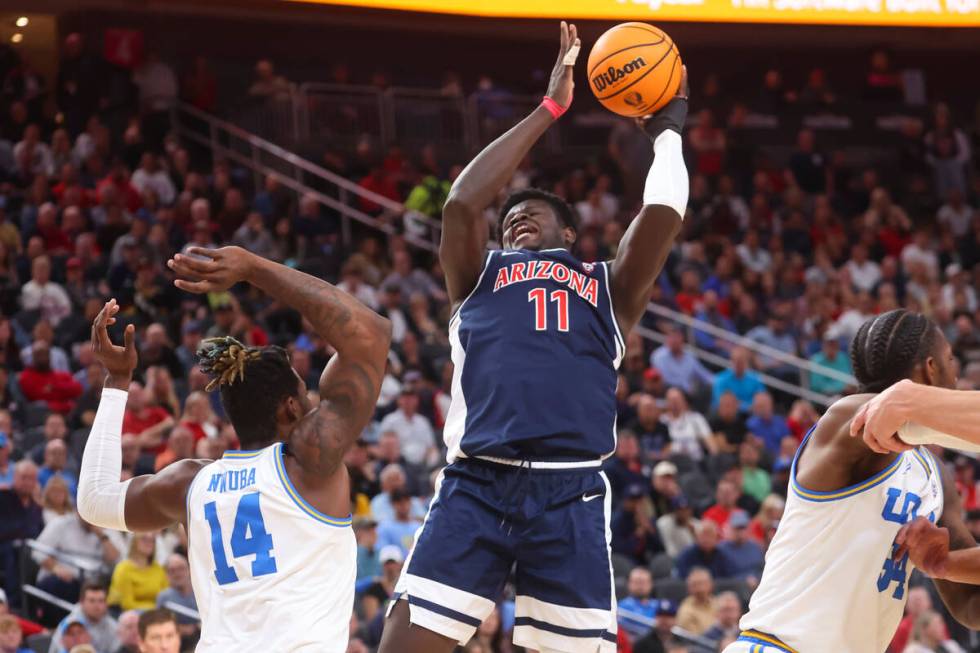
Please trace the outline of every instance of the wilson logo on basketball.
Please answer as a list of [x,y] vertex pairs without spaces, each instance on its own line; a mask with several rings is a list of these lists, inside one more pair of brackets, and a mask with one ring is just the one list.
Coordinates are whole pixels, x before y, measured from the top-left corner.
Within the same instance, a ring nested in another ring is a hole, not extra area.
[[625,64],[619,68],[611,66],[605,71],[597,74],[592,79],[592,84],[596,92],[600,92],[606,88],[612,86],[623,79],[628,75],[647,66],[646,62],[641,56]]

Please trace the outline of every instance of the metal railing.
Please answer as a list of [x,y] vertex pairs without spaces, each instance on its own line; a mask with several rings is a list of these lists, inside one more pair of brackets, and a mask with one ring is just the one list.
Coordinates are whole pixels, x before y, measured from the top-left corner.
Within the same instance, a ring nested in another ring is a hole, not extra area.
[[[262,175],[276,175],[282,184],[298,193],[307,195],[341,215],[341,227],[345,245],[351,245],[351,220],[391,236],[399,232],[394,223],[403,221],[403,236],[409,244],[429,252],[437,252],[442,222],[417,212],[408,212],[403,205],[371,191],[255,134],[183,103],[174,110],[174,126],[181,137],[210,148],[214,157],[229,159],[251,170],[256,177],[257,186]],[[304,84],[296,94],[302,101],[301,122],[305,120],[307,131],[318,112],[310,110],[342,90],[347,98],[362,97],[364,105],[376,108],[379,132],[397,138],[428,140],[445,125],[438,114],[447,113],[459,116],[461,129],[477,140],[493,137],[495,127],[487,126],[488,131],[480,132],[482,122],[500,119],[502,126],[510,127],[517,112],[499,113],[492,106],[516,106],[530,99],[511,96],[472,96],[464,103],[461,97],[443,95],[437,91],[392,88],[385,92],[369,87]],[[695,332],[701,332],[798,370],[801,383],[791,383],[762,371],[758,372],[763,383],[772,388],[823,406],[829,406],[834,398],[808,388],[810,375],[816,374],[850,385],[857,383],[852,376],[779,350],[666,307],[650,303],[646,310],[656,319],[666,320],[686,330],[692,343]],[[701,360],[718,367],[727,368],[730,363],[725,357],[690,344],[687,348]],[[662,344],[665,336],[651,329],[636,327],[640,337]],[[370,215],[353,205],[354,200],[374,204],[381,208],[380,215]],[[406,116],[394,108],[404,98],[411,98],[415,113]],[[342,102],[326,105],[342,113]],[[445,137],[452,139],[460,136],[458,131]]]
[[29,538],[26,542],[27,546],[32,550],[55,559],[59,563],[64,564],[73,568],[84,574],[93,574],[98,573],[102,570],[103,566],[102,562],[65,553],[57,549],[44,544]]
[[201,621],[200,613],[196,610],[187,607],[173,601],[167,601],[161,606],[174,613],[199,622]]
[[[713,641],[708,639],[675,625],[671,629],[671,635],[687,644],[693,645],[712,652],[717,651],[717,644]],[[634,622],[638,623],[651,630],[655,627],[655,619],[649,617],[643,614],[627,610],[617,606],[617,617],[625,617]]]
[[[189,105],[183,103],[175,107],[172,117],[174,129],[180,138],[209,148],[214,159],[227,159],[253,172],[257,188],[261,185],[261,177],[275,175],[281,184],[299,194],[314,198],[319,204],[339,213],[342,233],[346,246],[351,244],[351,220],[390,235],[400,232],[394,224],[403,219],[405,209],[403,205],[371,191],[259,136]],[[428,224],[427,237],[419,236],[417,230],[404,235],[405,240],[416,247],[429,251],[436,251],[439,237],[439,222],[427,216],[413,215],[413,219]],[[372,215],[354,205],[354,201],[379,207],[380,213]],[[313,183],[324,190],[314,188]]]
[[26,584],[21,587],[24,593],[45,602],[55,606],[62,610],[70,613],[77,605],[68,602],[33,585]]

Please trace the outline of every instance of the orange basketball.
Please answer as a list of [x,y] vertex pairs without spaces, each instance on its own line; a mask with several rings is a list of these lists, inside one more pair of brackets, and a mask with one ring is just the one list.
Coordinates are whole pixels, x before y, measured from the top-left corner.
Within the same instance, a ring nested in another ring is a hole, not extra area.
[[682,62],[676,45],[666,33],[654,26],[638,22],[621,23],[608,30],[596,41],[589,55],[588,66],[589,84],[595,96],[607,109],[623,116],[637,117],[654,113],[665,105],[677,92],[682,77]]

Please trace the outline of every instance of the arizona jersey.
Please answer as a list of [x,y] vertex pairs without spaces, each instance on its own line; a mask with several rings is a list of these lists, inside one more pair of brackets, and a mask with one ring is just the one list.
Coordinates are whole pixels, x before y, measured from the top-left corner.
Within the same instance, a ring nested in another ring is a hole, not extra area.
[[[833,492],[816,492],[802,487],[796,480],[798,453],[791,468],[790,486],[784,515],[766,556],[763,578],[751,599],[749,612],[740,620],[744,638],[762,643],[773,637],[799,653],[882,653],[887,649],[902,618],[907,594],[907,582],[912,570],[907,554],[900,562],[893,562],[894,538],[902,525],[920,515],[936,522],[944,511],[941,473],[933,456],[922,447],[899,455],[892,464],[865,482]],[[799,448],[803,451],[809,436]]]
[[477,284],[450,321],[449,333],[454,367],[451,402],[443,432],[450,462],[462,455],[538,461],[572,461],[605,457],[615,449],[615,433],[617,369],[625,348],[612,306],[607,263],[582,263],[564,249],[490,251]]
[[257,451],[227,452],[224,457],[200,469],[187,492],[189,552],[192,582],[202,622],[202,632],[196,653],[257,652],[343,653],[347,649],[349,622],[353,607],[356,570],[356,544],[349,517],[340,519],[320,514],[298,494],[285,472],[283,442]]

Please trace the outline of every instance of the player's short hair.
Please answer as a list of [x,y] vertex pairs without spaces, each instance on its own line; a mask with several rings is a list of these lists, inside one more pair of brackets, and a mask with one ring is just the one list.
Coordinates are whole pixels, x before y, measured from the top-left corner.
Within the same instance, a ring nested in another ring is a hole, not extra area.
[[933,353],[939,329],[933,321],[921,314],[901,309],[895,309],[868,320],[862,324],[850,346],[850,357],[860,392],[873,393],[881,392],[897,382],[910,377],[916,365],[926,360]]
[[504,220],[511,209],[518,204],[528,200],[539,200],[545,202],[551,207],[562,226],[577,230],[576,220],[571,206],[563,199],[555,194],[538,188],[528,188],[513,193],[505,200],[501,208],[497,226],[498,238],[502,238]]
[[166,609],[155,609],[148,610],[140,614],[138,621],[138,629],[140,640],[146,639],[147,631],[151,626],[169,623],[173,623],[176,629],[178,623],[174,613]]
[[276,433],[276,414],[280,404],[288,398],[297,396],[297,379],[286,350],[278,346],[250,347],[229,336],[205,339],[197,350],[200,369],[212,378],[206,388],[207,392],[219,390],[222,404],[244,449],[274,440]]

